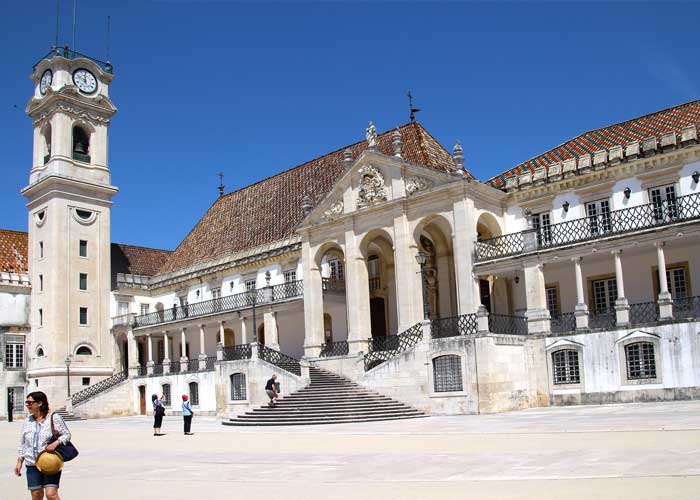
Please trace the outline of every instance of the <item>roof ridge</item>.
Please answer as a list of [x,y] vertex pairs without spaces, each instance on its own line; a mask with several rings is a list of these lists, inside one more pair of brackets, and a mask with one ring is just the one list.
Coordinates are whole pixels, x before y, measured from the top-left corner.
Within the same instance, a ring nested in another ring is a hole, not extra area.
[[114,245],[126,247],[137,248],[148,250],[152,250],[164,252],[169,252],[171,253],[175,250],[160,249],[152,247],[148,247],[140,245],[135,245],[131,244],[121,243],[112,242],[111,244]]
[[0,232],[11,232],[15,233],[28,235],[28,231],[23,231],[11,229],[6,229],[0,228]]

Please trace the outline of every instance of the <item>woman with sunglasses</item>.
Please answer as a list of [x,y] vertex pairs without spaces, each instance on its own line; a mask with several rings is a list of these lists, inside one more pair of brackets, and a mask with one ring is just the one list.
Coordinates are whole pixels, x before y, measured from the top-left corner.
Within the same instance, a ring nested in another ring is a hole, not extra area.
[[[45,393],[37,391],[28,394],[25,403],[29,415],[23,426],[15,472],[16,476],[21,476],[22,463],[25,463],[28,488],[31,493],[32,500],[42,500],[44,497],[49,500],[60,500],[58,493],[61,471],[53,475],[44,474],[36,468],[36,460],[39,454],[44,451],[53,452],[61,444],[65,444],[71,440],[71,434],[60,414],[53,413],[49,418],[49,403]],[[58,439],[52,442],[54,438],[51,420]]]

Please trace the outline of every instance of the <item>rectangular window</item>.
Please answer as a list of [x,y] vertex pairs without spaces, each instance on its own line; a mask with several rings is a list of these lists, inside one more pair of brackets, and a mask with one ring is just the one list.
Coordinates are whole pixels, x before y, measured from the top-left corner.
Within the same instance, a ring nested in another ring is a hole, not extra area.
[[[13,407],[13,412],[18,412],[25,411],[24,401],[25,401],[24,391],[24,387],[13,387],[9,389],[9,395],[12,399]],[[35,386],[39,387],[37,386],[38,379],[35,379]]]
[[613,311],[615,303],[617,299],[617,294],[616,279],[614,278],[598,280],[592,281],[593,298],[594,312],[600,312]]
[[462,391],[463,387],[461,365],[461,360],[460,356],[454,355],[443,355],[433,359],[433,366],[434,388],[434,392],[445,392]]
[[129,303],[124,301],[120,301],[119,303],[118,301],[118,315],[121,316],[127,315],[129,312]]
[[87,273],[79,273],[79,290],[83,291],[87,291],[88,287],[87,280]]
[[674,268],[667,268],[666,275],[668,289],[674,300],[682,300],[687,298],[688,294],[686,268],[684,267],[678,267]]
[[552,353],[553,371],[553,382],[555,385],[564,384],[580,384],[580,374],[578,356],[578,351],[571,349],[564,349]]
[[39,258],[42,259],[44,258],[44,246],[43,241],[39,241]]
[[149,304],[142,304],[144,303],[140,304],[140,315],[145,315],[149,313]]
[[163,384],[162,387],[162,401],[163,405],[167,407],[171,406],[171,389],[170,384]]
[[9,369],[12,368],[16,369],[24,367],[24,343],[15,341],[7,341],[5,345],[5,367]]
[[41,308],[40,307],[38,311],[39,315],[39,326],[43,326],[43,309]]
[[552,318],[559,318],[560,313],[558,286],[550,286],[545,289],[546,293],[546,297],[547,305],[549,311]]
[[330,276],[331,280],[338,281],[344,281],[344,269],[343,262],[338,259],[329,259]]
[[296,270],[286,270],[288,271],[284,271],[284,280],[287,284],[288,283],[296,281]]
[[221,288],[213,288],[211,289],[212,299],[217,299],[221,297]]
[[586,203],[586,213],[589,223],[589,228],[592,235],[597,235],[612,231],[610,208],[609,200],[604,199]]
[[653,206],[653,214],[655,221],[659,222],[668,221],[678,218],[678,207],[677,203],[675,185],[667,185],[649,189],[649,198]]
[[90,384],[90,377],[82,377],[82,385],[85,386],[89,386]]
[[80,307],[79,310],[79,324],[82,325],[87,325],[88,323],[88,308],[86,307]]
[[550,244],[552,240],[551,224],[551,220],[549,212],[544,212],[537,214],[533,214],[532,219],[533,223],[533,227],[537,232],[537,238],[539,246]]
[[628,379],[632,380],[637,379],[651,379],[656,378],[655,356],[653,343],[648,342],[638,342],[625,346],[625,352],[627,360],[627,371]]
[[43,276],[41,273],[39,276],[39,291],[43,291],[44,282],[43,281]]
[[250,280],[245,280],[245,290],[248,291],[256,289],[256,279],[248,279]]
[[79,240],[79,256],[82,257],[87,257],[87,241],[85,240]]

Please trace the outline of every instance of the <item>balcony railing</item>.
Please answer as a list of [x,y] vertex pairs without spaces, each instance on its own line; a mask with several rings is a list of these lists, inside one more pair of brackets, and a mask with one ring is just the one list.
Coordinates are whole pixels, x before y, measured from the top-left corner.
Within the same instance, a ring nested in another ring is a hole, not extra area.
[[[167,364],[170,369],[170,374],[187,373],[192,373],[210,371],[214,370],[217,357],[215,356],[208,356],[205,361],[205,369],[199,369],[199,358],[188,359],[186,370],[182,372],[179,361],[174,361]],[[153,366],[153,372],[151,376],[160,376],[164,374],[164,364],[157,364]],[[138,377],[143,377],[148,376],[147,366],[143,365],[139,365],[138,370]]]
[[345,293],[345,281],[332,278],[322,278],[322,291],[330,293]]
[[572,311],[567,313],[563,313],[556,315],[552,315],[550,324],[551,332],[554,333],[561,333],[568,332],[576,330],[576,320],[575,315]]
[[629,321],[630,325],[634,325],[657,322],[659,315],[659,308],[657,302],[645,302],[643,303],[630,304],[628,313],[629,315]]
[[290,373],[301,376],[301,366],[298,360],[279,351],[270,348],[262,344],[258,344],[258,354],[260,359],[272,364]]
[[611,307],[609,308],[605,308],[590,310],[589,313],[589,328],[594,329],[602,328],[602,329],[615,327],[617,322],[615,309]]
[[[539,228],[534,242],[535,250],[544,249],[585,242],[609,236],[624,234],[640,230],[693,220],[700,219],[700,192],[670,200],[642,205],[580,218]],[[496,258],[522,254],[525,250],[525,231],[501,236],[476,242],[476,258],[478,262]]]
[[136,314],[130,313],[127,314],[120,315],[112,318],[112,328],[121,327],[121,326],[126,327],[132,325]]
[[347,341],[338,341],[336,342],[331,342],[323,344],[319,356],[322,357],[347,356],[349,352],[349,347]]
[[379,290],[381,287],[381,281],[379,276],[375,276],[377,277],[370,277],[369,280],[369,290],[372,291]]
[[431,321],[431,334],[432,338],[443,338],[459,336],[464,336],[477,333],[477,321],[476,314],[472,313],[459,316],[436,319]]
[[242,345],[227,346],[222,348],[223,354],[223,361],[229,361],[246,359],[250,359],[252,353],[250,344],[240,344]]
[[54,47],[50,52],[34,65],[34,69],[43,59],[51,59],[54,57],[59,56],[68,59],[73,59],[84,58],[92,61],[98,65],[101,69],[107,73],[113,73],[113,68],[112,64],[108,62],[104,62],[65,47]]
[[673,319],[681,319],[700,318],[700,296],[695,296],[693,297],[689,297],[677,299],[674,299],[673,306]]
[[528,333],[527,322],[526,318],[521,316],[515,316],[495,314],[489,314],[489,331],[493,333],[516,335],[524,335]]
[[267,304],[303,296],[303,281],[294,281],[255,290],[185,305],[180,307],[175,306],[158,311],[135,317],[134,324],[136,328],[155,325],[180,320],[199,317],[222,312],[226,312],[249,308],[253,303],[260,304]]

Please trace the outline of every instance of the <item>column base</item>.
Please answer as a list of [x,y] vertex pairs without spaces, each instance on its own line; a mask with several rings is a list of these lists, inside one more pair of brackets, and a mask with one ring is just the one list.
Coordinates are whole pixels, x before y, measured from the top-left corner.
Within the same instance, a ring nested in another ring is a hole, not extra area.
[[148,361],[146,367],[147,365],[147,375],[152,376],[154,373],[154,369],[155,363],[152,361]]
[[189,359],[186,357],[181,357],[179,361],[180,361],[180,373],[184,373],[188,371]]
[[589,327],[589,311],[587,306],[584,302],[584,304],[576,304],[574,313],[576,324],[576,330],[587,330]]
[[673,302],[671,294],[668,292],[663,292],[658,295],[659,317],[660,320],[665,320],[672,319],[673,315]]
[[615,304],[616,320],[616,324],[619,326],[629,326],[629,304],[626,298],[622,297],[616,300]]
[[530,309],[525,312],[525,317],[527,321],[527,334],[547,334],[551,333],[550,315],[548,309]]
[[489,315],[488,311],[484,305],[480,305],[476,313],[477,317],[477,336],[484,336],[489,334]]
[[164,360],[163,358],[163,374],[169,374],[170,372],[170,364],[171,362],[169,358],[165,358]]

